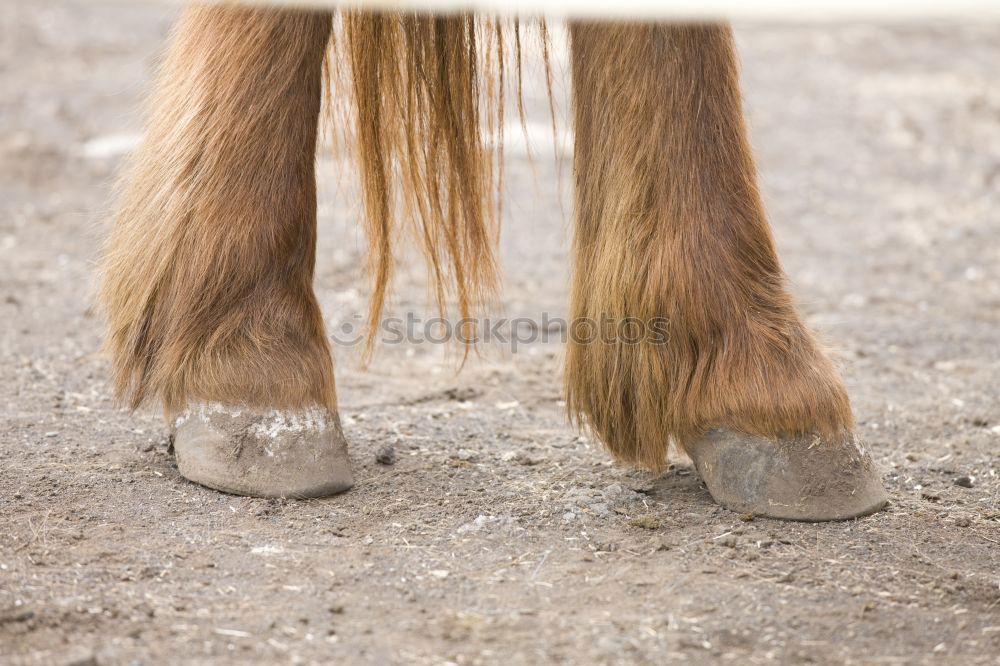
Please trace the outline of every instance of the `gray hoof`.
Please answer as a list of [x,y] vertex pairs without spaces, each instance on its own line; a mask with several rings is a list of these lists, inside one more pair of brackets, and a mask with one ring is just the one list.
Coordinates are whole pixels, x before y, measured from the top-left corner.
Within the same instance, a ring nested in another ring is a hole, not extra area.
[[775,518],[806,521],[843,520],[870,514],[883,507],[888,499],[870,455],[854,434],[847,434],[837,440],[825,440],[815,436],[795,438],[769,439],[726,430],[715,429],[708,432],[703,439],[687,448],[714,501],[734,511]]
[[321,407],[298,410],[257,410],[211,403],[193,405],[174,420],[174,450],[179,473],[188,480],[227,493],[257,497],[307,498],[328,496],[348,490],[353,484],[346,443],[337,414]]

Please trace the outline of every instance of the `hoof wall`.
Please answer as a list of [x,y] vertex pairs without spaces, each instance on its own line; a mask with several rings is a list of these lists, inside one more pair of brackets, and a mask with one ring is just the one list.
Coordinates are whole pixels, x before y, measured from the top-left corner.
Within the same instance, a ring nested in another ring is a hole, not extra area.
[[196,404],[176,418],[174,424],[174,449],[179,473],[190,481],[224,492],[252,497],[311,498],[329,496],[348,490],[353,484],[346,443],[337,415],[321,407],[298,410],[258,410],[214,404]]
[[688,447],[688,452],[714,500],[733,511],[774,518],[805,521],[845,520],[873,513],[885,505],[888,498],[871,457],[861,442],[851,433],[834,441],[812,436],[797,438],[769,439],[726,430],[710,430],[703,439]]

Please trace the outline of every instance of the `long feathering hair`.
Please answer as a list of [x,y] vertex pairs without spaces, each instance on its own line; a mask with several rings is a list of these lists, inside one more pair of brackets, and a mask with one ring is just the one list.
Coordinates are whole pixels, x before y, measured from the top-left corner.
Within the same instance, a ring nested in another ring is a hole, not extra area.
[[257,407],[290,408],[319,404],[336,407],[333,370],[322,317],[312,289],[316,234],[315,150],[322,93],[322,62],[331,29],[330,14],[190,4],[177,22],[151,98],[143,142],[132,156],[120,191],[115,222],[103,253],[101,296],[107,319],[107,341],[117,396],[135,407],[148,400],[158,399],[170,415],[194,399]]
[[574,101],[576,204],[570,322],[635,319],[648,325],[657,318],[668,326],[662,340],[586,344],[571,338],[567,348],[565,382],[568,410],[576,422],[587,425],[617,458],[658,470],[665,466],[668,437],[684,448],[696,443],[708,427],[725,427],[766,437],[815,433],[832,439],[854,425],[845,386],[819,344],[802,321],[787,289],[759,192],[739,94],[737,58],[728,26],[578,22],[570,26]]

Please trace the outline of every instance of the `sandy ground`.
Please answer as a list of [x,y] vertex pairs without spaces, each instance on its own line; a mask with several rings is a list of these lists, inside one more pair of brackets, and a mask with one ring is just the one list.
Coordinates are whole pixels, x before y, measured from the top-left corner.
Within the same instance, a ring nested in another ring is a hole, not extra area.
[[[129,415],[111,401],[91,297],[94,264],[114,174],[140,123],[140,105],[174,8],[142,3],[6,1],[0,16],[0,617],[0,662],[7,664],[312,663],[446,664],[875,663],[1000,664],[1000,358],[1000,182],[1000,25],[779,27],[738,26],[752,134],[780,250],[807,318],[838,350],[862,431],[883,470],[892,505],[878,516],[835,524],[793,524],[742,517],[715,506],[684,459],[659,478],[613,465],[595,443],[567,426],[560,398],[561,346],[534,342],[511,354],[495,350],[457,374],[438,346],[409,344],[385,348],[366,373],[353,350],[338,350],[338,383],[358,486],[346,495],[322,501],[269,501],[225,496],[180,479],[167,450],[166,428],[152,410]],[[565,315],[567,226],[551,158],[540,150],[536,182],[526,158],[512,149],[504,253],[507,316]],[[367,292],[355,222],[358,204],[332,160],[324,157],[318,292],[331,329],[364,310]],[[427,313],[420,271],[399,282],[394,309]],[[378,449],[394,446],[394,465],[376,463]]]

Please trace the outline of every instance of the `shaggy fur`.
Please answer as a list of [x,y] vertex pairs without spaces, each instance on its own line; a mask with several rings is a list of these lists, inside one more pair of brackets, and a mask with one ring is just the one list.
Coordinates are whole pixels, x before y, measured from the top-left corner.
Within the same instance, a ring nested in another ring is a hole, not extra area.
[[567,403],[572,416],[589,425],[617,458],[659,469],[665,464],[668,437],[690,447],[709,426],[720,426],[764,436],[815,434],[832,436],[853,426],[848,397],[839,377],[799,317],[788,294],[761,203],[742,115],[736,60],[728,27],[576,23],[570,27],[575,127],[576,222],[571,317],[620,321],[632,316],[645,323],[662,316],[669,322],[666,341],[569,343],[566,372]]
[[322,89],[322,64],[331,27],[331,14],[217,7],[192,7],[183,12],[155,92],[145,137],[132,166],[104,258],[102,294],[116,389],[134,408],[146,399],[159,398],[168,413],[176,413],[190,400],[279,408],[325,405],[335,409],[333,369],[322,318],[312,290],[316,235],[315,150]]
[[[575,125],[576,225],[571,313],[574,318],[669,320],[666,341],[569,343],[566,377],[569,413],[594,431],[617,458],[660,469],[670,438],[690,447],[707,427],[722,426],[764,436],[812,434],[831,436],[853,425],[844,385],[791,304],[760,202],[742,118],[734,53],[727,27],[576,23],[571,27]],[[103,295],[117,392],[134,406],[156,397],[173,414],[194,400],[267,408],[336,407],[332,363],[311,285],[316,239],[314,162],[325,53],[333,19],[330,13],[210,7],[188,9],[180,21],[155,94],[147,134],[127,181],[104,261]],[[350,107],[374,285],[369,324],[375,331],[391,277],[394,248],[406,219],[426,254],[439,307],[453,296],[463,318],[493,298],[496,282],[497,215],[494,201],[503,149],[488,139],[502,134],[507,60],[515,60],[520,101],[521,26],[459,14],[441,17],[342,10],[327,69],[334,75],[333,99]]]

